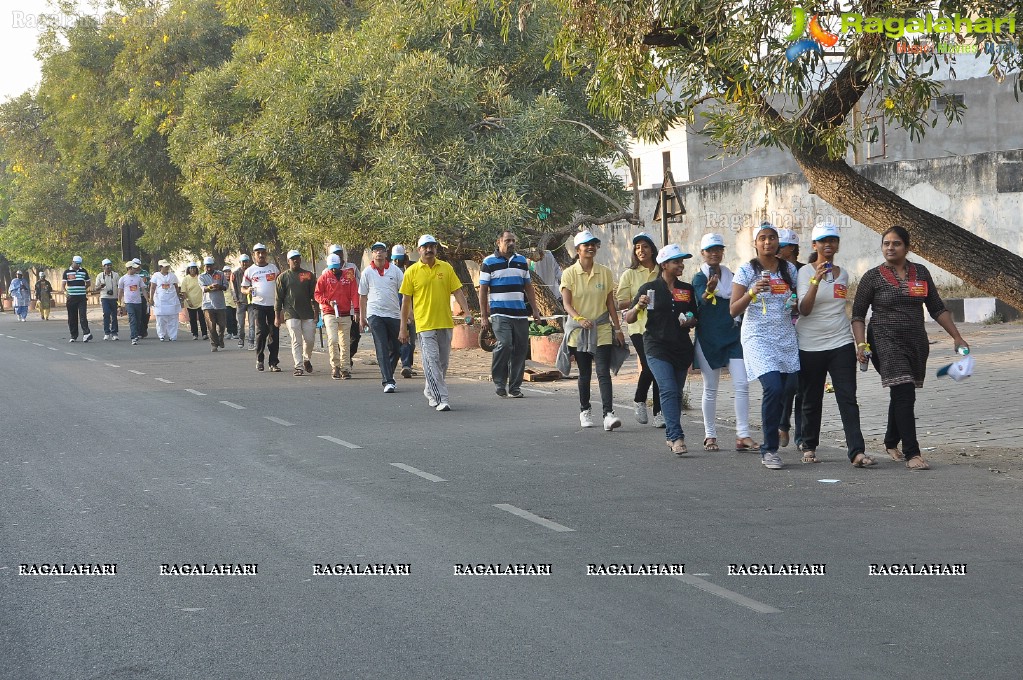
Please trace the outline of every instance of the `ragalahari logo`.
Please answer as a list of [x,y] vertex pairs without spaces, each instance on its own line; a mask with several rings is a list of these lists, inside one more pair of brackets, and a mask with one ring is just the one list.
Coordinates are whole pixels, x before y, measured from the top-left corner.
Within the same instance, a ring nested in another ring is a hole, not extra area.
[[[807,14],[803,8],[792,8],[793,27],[786,39],[794,42],[787,48],[785,53],[789,62],[793,62],[806,52],[813,51],[819,54],[823,53],[823,47],[833,47],[839,41],[839,36],[824,30],[820,25],[818,15],[814,14],[807,23]],[[803,37],[808,30],[810,37]]]

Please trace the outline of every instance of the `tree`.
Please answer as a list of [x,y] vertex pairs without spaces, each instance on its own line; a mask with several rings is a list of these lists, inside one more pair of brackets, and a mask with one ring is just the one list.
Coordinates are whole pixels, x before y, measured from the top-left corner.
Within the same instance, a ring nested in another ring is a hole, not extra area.
[[[711,102],[705,132],[727,152],[737,154],[756,147],[776,146],[790,151],[815,194],[839,210],[880,233],[896,223],[907,227],[913,238],[913,250],[952,273],[1023,310],[1023,258],[905,200],[860,175],[843,160],[850,146],[877,132],[854,127],[849,115],[861,100],[882,113],[888,124],[905,127],[916,141],[939,122],[931,112],[942,85],[933,77],[936,65],[947,56],[935,52],[893,56],[884,33],[848,33],[843,36],[839,55],[826,57],[814,50],[791,62],[785,56],[801,4],[776,0],[721,0],[708,4],[681,0],[554,0],[562,12],[561,28],[549,56],[586,80],[592,106],[612,119],[633,119],[641,136],[655,139],[676,122],[692,120],[698,104]],[[945,16],[992,17],[1015,16],[1016,2],[990,1],[862,0],[848,8],[865,16],[919,17],[938,6]],[[1000,81],[1009,76],[1015,92],[1021,90],[1020,69],[1023,64],[1023,33],[1003,33],[997,34],[969,33],[954,38],[982,49],[983,44],[1014,45],[1016,50],[991,50],[990,74]],[[492,0],[482,3],[498,13],[506,30],[530,12],[529,1]],[[949,98],[941,116],[948,125],[960,120],[964,109]],[[467,18],[477,16],[479,5],[468,0],[451,0]]]

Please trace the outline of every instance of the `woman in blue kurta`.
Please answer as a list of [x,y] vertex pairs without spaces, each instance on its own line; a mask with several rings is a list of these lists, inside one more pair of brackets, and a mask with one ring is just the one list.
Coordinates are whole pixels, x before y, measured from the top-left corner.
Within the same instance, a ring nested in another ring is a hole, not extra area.
[[736,422],[736,451],[753,451],[759,446],[749,435],[749,388],[743,357],[739,321],[730,314],[729,306],[732,288],[733,274],[729,268],[721,264],[725,246],[721,234],[705,234],[701,241],[701,253],[705,261],[692,280],[696,292],[700,313],[700,324],[696,331],[695,360],[703,378],[702,407],[705,431],[704,450],[718,451],[716,424],[716,401],[722,368],[728,367],[735,393],[734,403]]

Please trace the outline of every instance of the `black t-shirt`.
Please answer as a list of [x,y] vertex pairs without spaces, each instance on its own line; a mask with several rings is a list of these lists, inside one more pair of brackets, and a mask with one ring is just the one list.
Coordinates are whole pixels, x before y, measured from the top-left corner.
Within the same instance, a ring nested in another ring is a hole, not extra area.
[[674,285],[670,291],[664,279],[659,276],[654,281],[640,286],[632,305],[638,304],[638,298],[652,289],[656,292],[654,310],[647,309],[647,320],[646,329],[643,336],[645,354],[669,362],[677,368],[686,368],[692,364],[694,356],[694,348],[688,328],[682,328],[679,322],[679,316],[690,312],[695,316],[699,315],[695,290],[691,284],[676,279]]

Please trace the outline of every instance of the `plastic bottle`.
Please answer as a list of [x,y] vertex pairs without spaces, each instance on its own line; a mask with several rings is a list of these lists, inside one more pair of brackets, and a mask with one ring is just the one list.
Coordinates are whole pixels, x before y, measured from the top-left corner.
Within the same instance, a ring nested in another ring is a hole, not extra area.
[[655,289],[651,289],[646,293],[648,300],[646,308],[649,311],[653,311],[655,302]]
[[866,346],[863,349],[863,353],[865,360],[864,362],[860,363],[860,371],[865,372],[868,370],[872,354],[871,350],[870,345],[865,343]]
[[970,354],[970,352],[969,347],[964,346],[960,346],[956,348],[957,353],[963,356],[966,356]]

